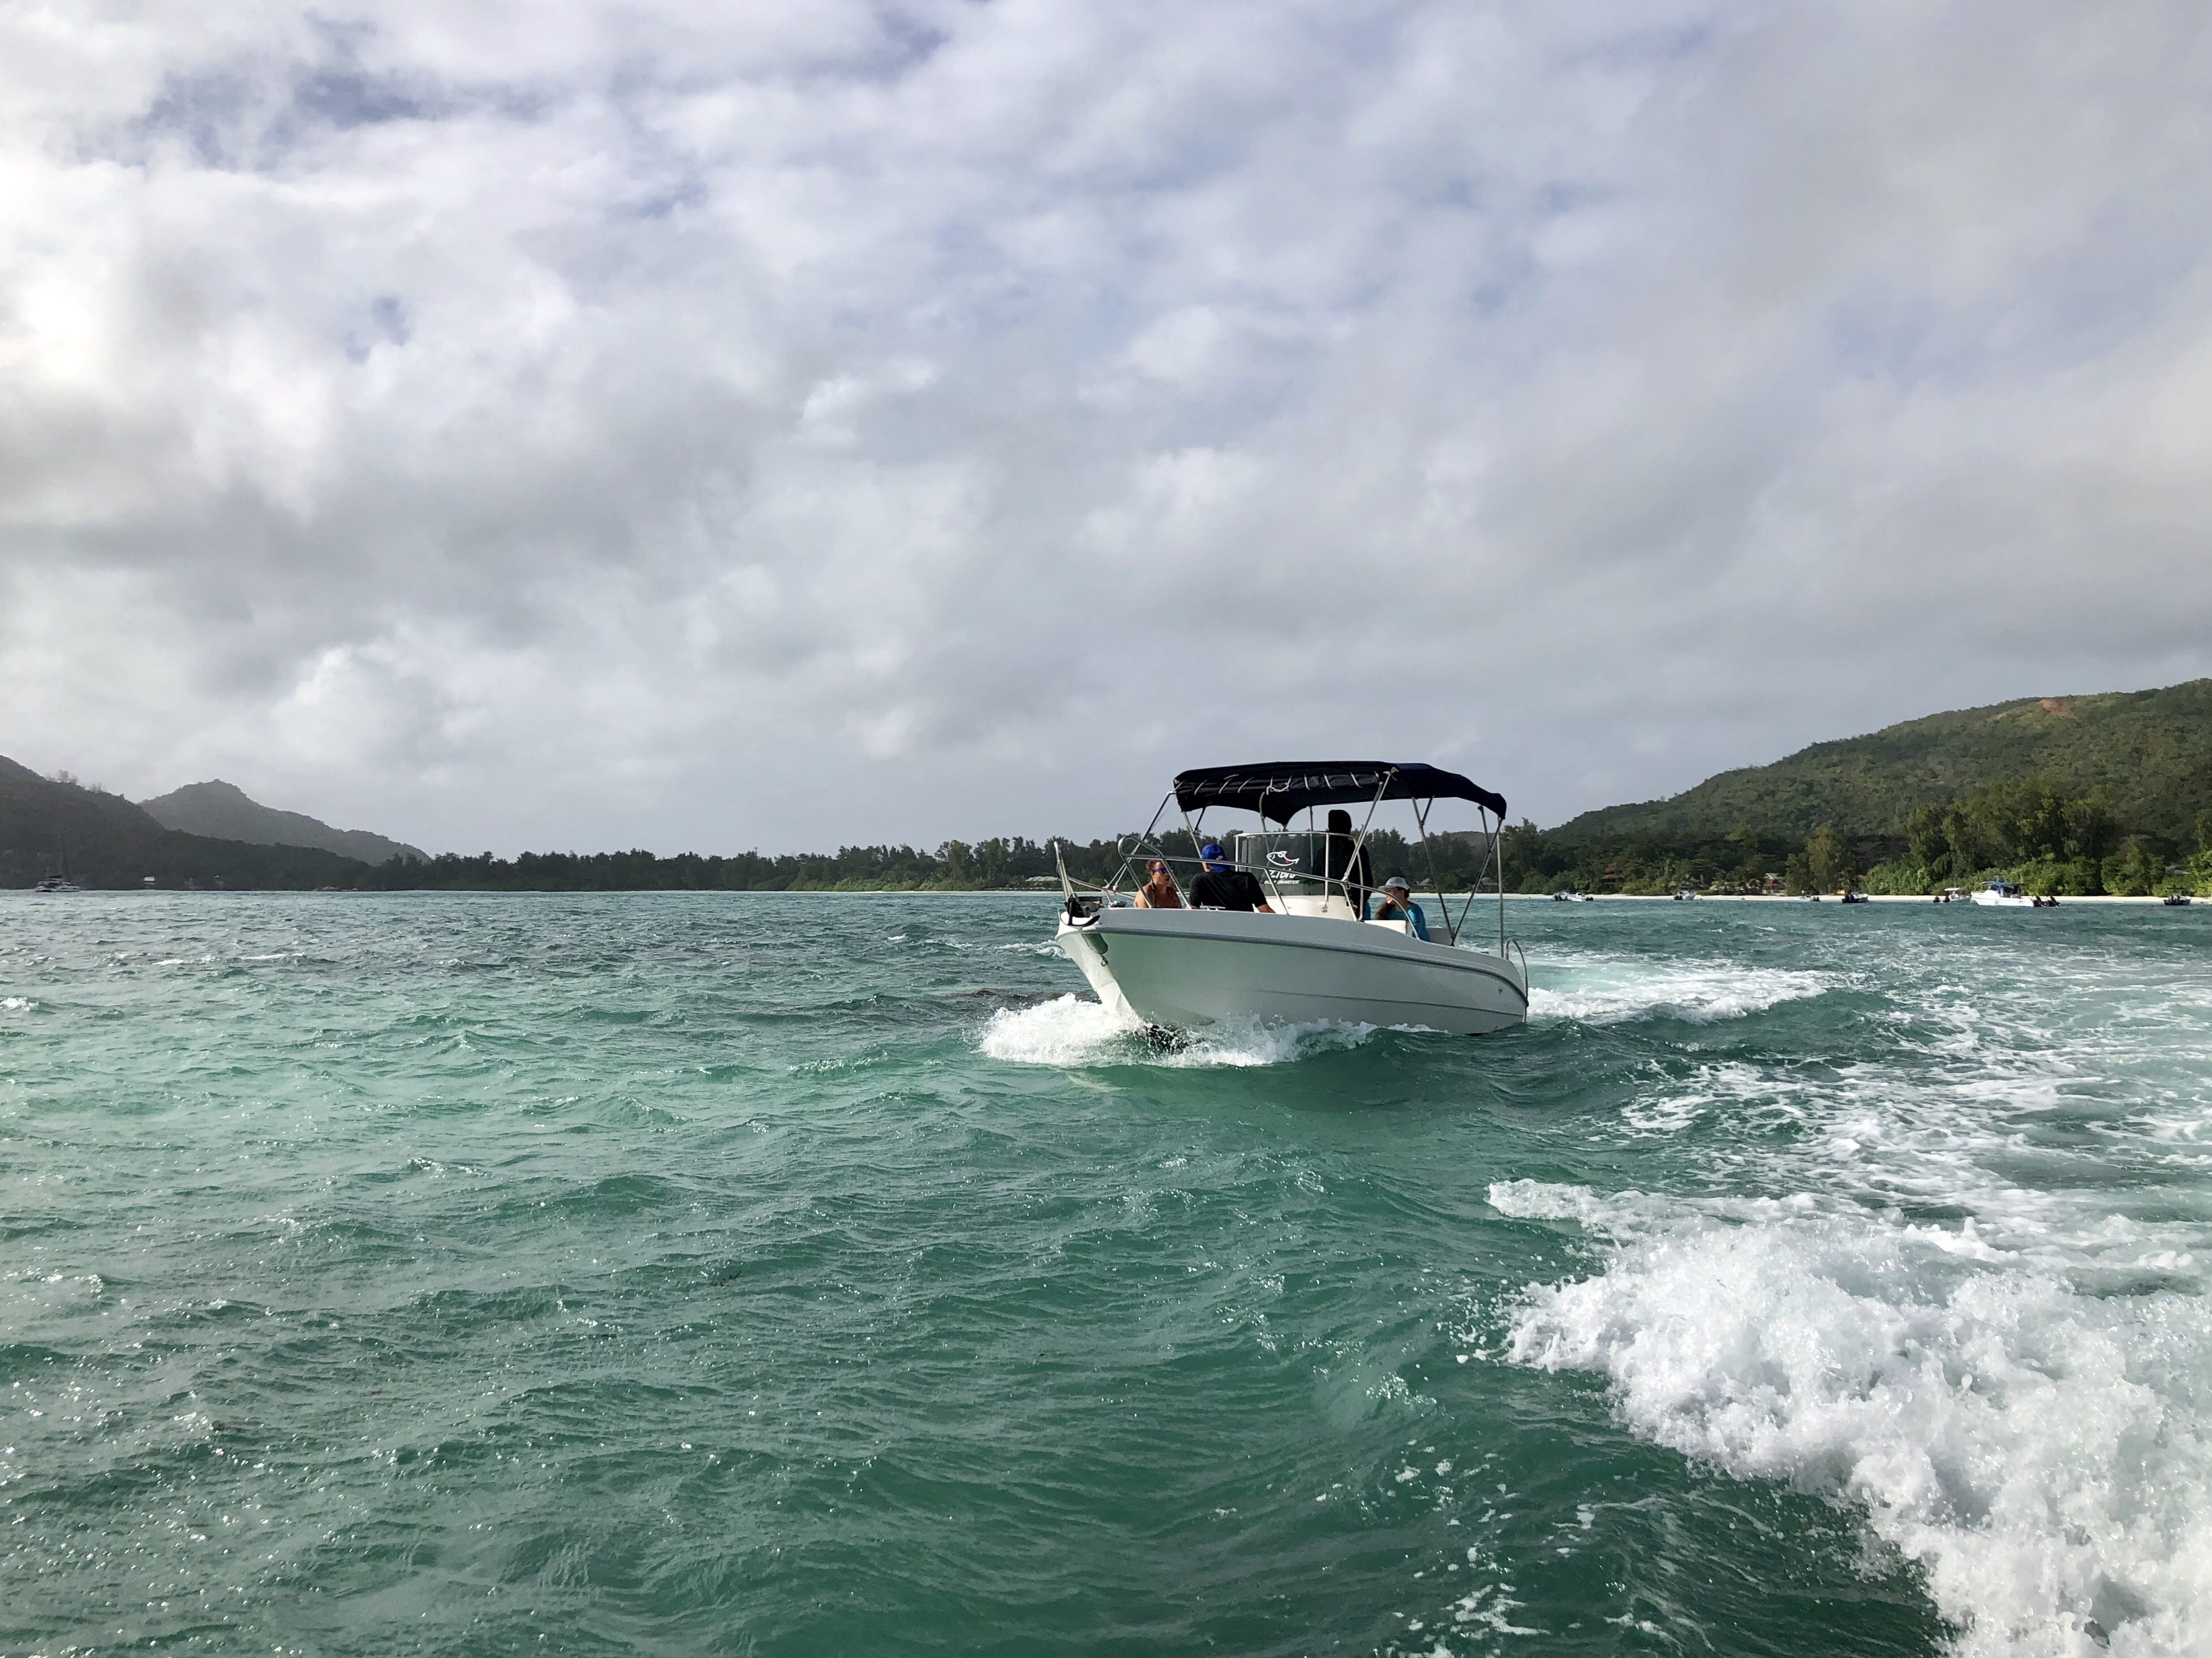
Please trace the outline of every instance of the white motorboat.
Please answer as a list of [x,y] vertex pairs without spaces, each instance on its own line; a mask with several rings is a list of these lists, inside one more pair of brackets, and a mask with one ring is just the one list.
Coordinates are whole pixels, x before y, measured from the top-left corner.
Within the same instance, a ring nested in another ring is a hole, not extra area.
[[34,893],[59,894],[80,893],[82,889],[65,877],[52,876],[40,880],[32,889]]
[[2017,883],[1992,880],[1972,893],[1971,901],[1976,905],[2010,907],[2042,907],[2038,899],[2025,893]]
[[[1528,1002],[1526,960],[1504,936],[1502,880],[1498,885],[1498,936],[1476,941],[1466,925],[1476,893],[1468,891],[1455,923],[1431,871],[1438,913],[1430,936],[1419,936],[1409,920],[1366,920],[1373,879],[1366,846],[1376,809],[1386,802],[1410,802],[1425,847],[1430,812],[1437,800],[1468,800],[1484,814],[1485,870],[1494,875],[1506,802],[1457,774],[1414,764],[1339,761],[1210,768],[1182,773],[1146,833],[1136,838],[1112,881],[1082,893],[1061,874],[1066,903],[1055,940],[1107,1006],[1157,1031],[1178,1032],[1229,1020],[1290,1023],[1326,1021],[1421,1027],[1460,1034],[1487,1033],[1525,1022]],[[1252,811],[1261,827],[1233,835],[1226,867],[1255,877],[1272,912],[1188,906],[1196,881],[1176,881],[1185,908],[1139,908],[1119,882],[1154,860],[1195,876],[1207,809]],[[1355,832],[1313,826],[1316,808],[1355,804],[1368,807],[1367,823]],[[1180,810],[1190,853],[1174,856],[1155,833],[1170,805]]]

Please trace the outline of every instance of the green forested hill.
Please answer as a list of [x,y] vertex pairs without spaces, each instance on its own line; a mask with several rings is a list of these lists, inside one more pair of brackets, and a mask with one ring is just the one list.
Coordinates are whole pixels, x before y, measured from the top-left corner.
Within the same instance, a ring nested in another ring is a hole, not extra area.
[[160,826],[202,837],[256,844],[316,848],[373,865],[401,857],[427,861],[429,856],[420,849],[368,831],[338,829],[306,814],[270,808],[252,800],[234,784],[217,779],[187,785],[138,804]]
[[2118,826],[2181,843],[2191,841],[2197,814],[2212,809],[2212,679],[2161,689],[2029,700],[1929,716],[1865,735],[1817,744],[1771,765],[1723,772],[1669,800],[1618,806],[1583,814],[1550,832],[1560,843],[1696,840],[1746,830],[1802,838],[1823,825],[1848,836],[1901,834],[1912,811],[2018,779],[2037,778],[2063,795],[2085,796],[2100,791]]
[[0,887],[25,887],[48,875],[64,875],[88,887],[138,887],[149,875],[162,887],[310,888],[325,886],[353,887],[368,866],[330,852],[298,847],[252,845],[168,830],[121,796],[46,777],[0,756]]

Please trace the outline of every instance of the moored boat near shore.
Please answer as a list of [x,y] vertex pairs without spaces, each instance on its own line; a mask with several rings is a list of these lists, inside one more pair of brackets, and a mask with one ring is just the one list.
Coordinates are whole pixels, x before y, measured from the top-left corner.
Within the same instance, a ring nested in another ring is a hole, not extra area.
[[2027,894],[2019,883],[1991,879],[1972,894],[1972,903],[1986,907],[2057,907],[2059,901],[2056,896]]

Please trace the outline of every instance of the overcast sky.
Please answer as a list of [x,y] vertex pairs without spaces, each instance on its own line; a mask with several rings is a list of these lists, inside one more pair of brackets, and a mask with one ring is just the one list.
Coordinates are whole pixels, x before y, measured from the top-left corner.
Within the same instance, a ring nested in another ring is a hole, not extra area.
[[141,797],[218,775],[268,802],[439,848],[795,849],[854,841],[1115,831],[1143,822],[1175,769],[1246,759],[1382,756],[1464,768],[1542,823],[1924,712],[2013,697],[2163,685],[2212,670],[2212,8],[2180,3],[1407,3],[418,0],[181,5],[0,0],[0,753]]

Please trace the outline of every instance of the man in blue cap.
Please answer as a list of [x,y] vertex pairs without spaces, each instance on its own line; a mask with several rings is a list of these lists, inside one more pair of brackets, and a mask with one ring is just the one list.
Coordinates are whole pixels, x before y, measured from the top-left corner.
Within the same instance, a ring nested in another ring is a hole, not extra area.
[[1256,878],[1249,872],[1231,869],[1220,844],[1209,842],[1200,850],[1204,870],[1193,882],[1190,893],[1191,907],[1273,913]]

